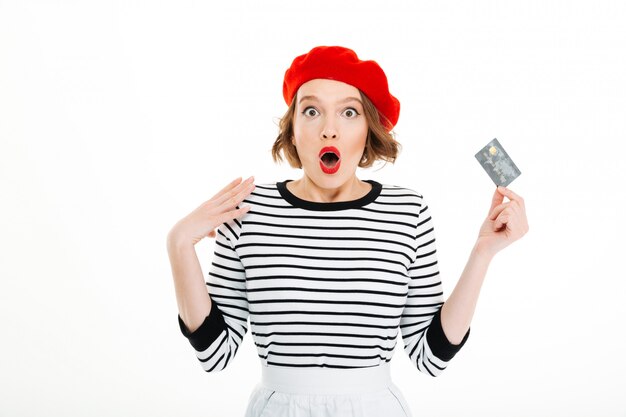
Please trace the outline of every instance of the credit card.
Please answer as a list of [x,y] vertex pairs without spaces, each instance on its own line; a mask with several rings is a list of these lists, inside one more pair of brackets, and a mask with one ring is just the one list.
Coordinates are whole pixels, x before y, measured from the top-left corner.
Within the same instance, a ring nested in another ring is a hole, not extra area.
[[512,181],[522,174],[497,139],[495,138],[474,155],[492,180],[498,186],[508,186]]

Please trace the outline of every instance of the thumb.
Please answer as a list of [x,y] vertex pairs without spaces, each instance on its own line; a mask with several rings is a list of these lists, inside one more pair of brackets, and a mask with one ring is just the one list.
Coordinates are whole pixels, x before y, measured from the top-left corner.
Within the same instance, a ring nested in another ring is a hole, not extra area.
[[504,195],[499,192],[498,188],[496,188],[493,195],[490,209],[488,214],[492,214],[491,213],[494,209],[496,207],[502,203],[504,199]]

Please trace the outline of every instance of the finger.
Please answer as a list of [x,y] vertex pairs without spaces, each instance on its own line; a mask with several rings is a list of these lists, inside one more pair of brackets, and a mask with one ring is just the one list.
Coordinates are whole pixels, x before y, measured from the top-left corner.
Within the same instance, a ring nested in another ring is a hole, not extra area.
[[226,223],[234,219],[242,216],[248,212],[252,207],[248,204],[243,204],[240,208],[233,210],[227,211],[218,216],[217,221],[218,219],[218,224]]
[[509,223],[510,217],[508,213],[503,211],[495,220],[494,225],[494,230],[497,231],[501,229],[507,225]]
[[243,188],[239,189],[237,193],[231,192],[228,198],[223,199],[221,203],[216,209],[217,213],[229,211],[235,209],[246,197],[250,195],[255,188],[255,184],[251,183]]
[[220,206],[228,201],[232,201],[227,206],[232,208],[238,204],[243,198],[239,199],[241,193],[247,194],[252,191],[248,189],[253,185],[254,179],[253,175],[247,179],[226,192],[222,195],[216,198],[213,202],[216,206]]
[[223,194],[226,193],[235,187],[240,183],[242,178],[240,177],[239,177],[232,181],[226,186],[213,196],[209,201],[213,201]]
[[495,208],[496,207],[502,203],[504,199],[504,196],[496,189],[494,192],[492,199],[491,206],[488,213],[491,214]]
[[525,203],[524,202],[523,198],[511,190],[505,187],[500,186],[496,189],[501,195],[506,196],[509,200],[514,201],[516,201],[523,205]]
[[522,213],[519,210],[516,206],[512,206],[508,211],[507,209],[508,220],[506,224],[507,229],[511,232],[511,235],[518,238],[522,236],[528,232],[528,226],[526,216]]
[[491,220],[495,220],[500,213],[505,209],[510,206],[511,202],[505,202],[493,208],[489,215],[489,219]]
[[207,237],[216,237],[217,231],[218,226],[227,223],[236,218],[240,217],[250,210],[250,205],[246,204],[241,207],[235,210],[224,212],[214,218],[217,226],[207,234]]

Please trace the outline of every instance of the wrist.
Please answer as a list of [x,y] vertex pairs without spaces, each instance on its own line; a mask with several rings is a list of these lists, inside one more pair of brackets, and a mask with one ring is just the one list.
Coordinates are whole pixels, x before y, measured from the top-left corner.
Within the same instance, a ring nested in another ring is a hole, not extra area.
[[183,236],[178,233],[172,231],[168,234],[166,243],[168,251],[175,250],[179,250],[182,248],[191,247],[195,246],[192,240]]
[[472,254],[473,256],[482,260],[488,263],[495,257],[496,253],[481,242],[477,241],[474,246],[472,250]]

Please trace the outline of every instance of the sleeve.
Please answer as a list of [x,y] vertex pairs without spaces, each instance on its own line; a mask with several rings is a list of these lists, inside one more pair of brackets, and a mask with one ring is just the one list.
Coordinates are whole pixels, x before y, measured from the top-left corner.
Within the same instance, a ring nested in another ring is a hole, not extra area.
[[401,317],[400,326],[404,343],[404,350],[418,370],[434,377],[440,375],[450,361],[465,343],[469,335],[469,329],[459,345],[454,345],[449,342],[443,331],[440,318],[441,308],[444,303],[443,290],[440,278],[436,251],[434,227],[429,208],[422,197],[420,204],[420,209],[416,231],[416,256],[409,268],[409,285],[407,301]]
[[236,220],[219,226],[216,236],[213,261],[211,265],[206,284],[212,304],[210,313],[198,329],[192,333],[187,329],[179,314],[178,319],[181,331],[193,347],[203,369],[207,372],[215,372],[223,370],[234,358],[247,330],[247,322],[249,314],[246,287],[245,272],[240,260],[234,248],[234,244],[240,231],[240,224]]

